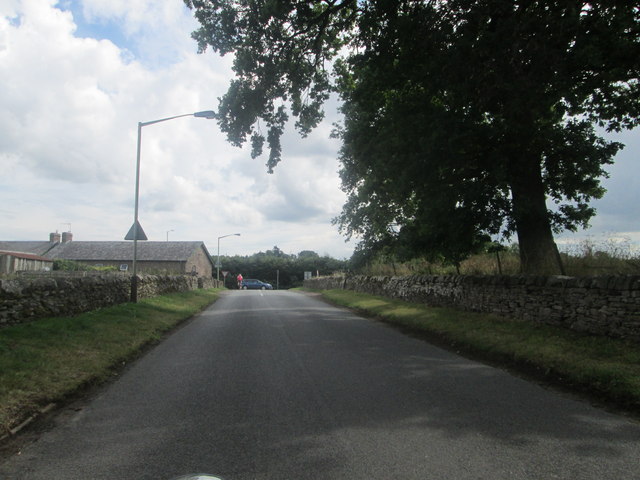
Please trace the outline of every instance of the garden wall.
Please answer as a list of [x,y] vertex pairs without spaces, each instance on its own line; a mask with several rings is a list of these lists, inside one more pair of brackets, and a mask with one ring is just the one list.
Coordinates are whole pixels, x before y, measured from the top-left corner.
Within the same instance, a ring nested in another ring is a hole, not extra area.
[[319,289],[347,289],[370,294],[395,298],[436,306],[452,307],[470,311],[492,313],[519,320],[555,325],[593,334],[640,340],[640,276],[549,277],[517,275],[513,276],[414,276],[392,277],[351,276],[318,277],[304,281],[304,287]]
[[[46,275],[0,279],[0,327],[20,323],[39,318],[72,315],[130,301],[131,275],[103,274],[96,275]],[[138,275],[138,298],[147,298],[169,293],[193,290],[199,288],[210,288],[216,286],[216,279],[182,275]]]

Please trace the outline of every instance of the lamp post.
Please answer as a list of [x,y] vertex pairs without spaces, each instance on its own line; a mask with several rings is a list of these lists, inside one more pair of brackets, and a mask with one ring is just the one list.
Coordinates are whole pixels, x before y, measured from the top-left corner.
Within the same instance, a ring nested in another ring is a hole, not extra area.
[[239,236],[242,234],[238,233],[233,233],[235,234],[230,234],[218,237],[217,248],[217,260],[216,264],[217,272],[217,279],[219,282],[220,262],[220,239],[225,238],[231,236]]
[[215,119],[215,112],[211,111],[201,111],[199,112],[191,113],[173,116],[151,121],[138,123],[137,153],[136,166],[135,193],[135,202],[133,232],[133,241],[134,245],[132,269],[131,292],[131,302],[137,302],[137,252],[138,230],[139,185],[140,169],[141,139],[142,127],[183,117],[190,116],[200,118]]
[[169,239],[169,232],[173,232],[174,230],[172,229],[167,231],[166,232],[166,239],[167,243]]

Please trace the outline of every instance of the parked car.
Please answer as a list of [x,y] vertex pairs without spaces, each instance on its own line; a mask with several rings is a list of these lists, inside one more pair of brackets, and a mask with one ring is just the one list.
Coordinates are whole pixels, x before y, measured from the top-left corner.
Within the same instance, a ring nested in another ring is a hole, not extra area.
[[273,288],[271,284],[255,279],[244,279],[242,282],[242,289],[244,290],[251,289],[272,290]]

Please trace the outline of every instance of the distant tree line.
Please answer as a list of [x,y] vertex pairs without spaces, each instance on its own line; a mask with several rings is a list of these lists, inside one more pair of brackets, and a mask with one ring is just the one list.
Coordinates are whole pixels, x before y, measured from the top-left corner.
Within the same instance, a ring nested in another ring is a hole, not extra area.
[[[313,276],[320,275],[329,275],[335,272],[342,271],[347,268],[347,261],[336,259],[326,255],[322,256],[315,252],[307,250],[299,252],[298,255],[285,253],[275,245],[272,249],[247,256],[220,256],[221,268],[220,278],[223,279],[222,271],[227,271],[228,274],[225,279],[225,286],[232,289],[237,288],[236,277],[240,272],[245,279],[255,278],[272,284],[274,288],[286,289],[294,287],[301,286],[304,279],[304,272],[312,272]],[[215,265],[216,258],[213,259]]]

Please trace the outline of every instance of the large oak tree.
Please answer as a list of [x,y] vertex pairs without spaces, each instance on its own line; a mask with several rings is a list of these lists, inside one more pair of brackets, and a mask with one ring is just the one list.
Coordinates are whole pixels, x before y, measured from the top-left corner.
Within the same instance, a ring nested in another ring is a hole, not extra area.
[[603,140],[595,132],[596,125],[612,130],[636,127],[640,114],[639,62],[640,54],[640,8],[627,1],[410,0],[348,1],[239,1],[185,0],[203,26],[193,34],[202,50],[210,46],[222,54],[233,52],[236,77],[220,102],[219,122],[231,141],[239,145],[251,138],[256,157],[266,141],[270,151],[268,166],[270,170],[281,160],[280,136],[291,112],[303,136],[322,119],[322,103],[336,90],[343,101],[344,123],[338,133],[342,140],[342,181],[349,198],[338,221],[344,232],[361,236],[364,248],[387,246],[411,255],[438,254],[456,262],[489,235],[518,235],[523,271],[530,273],[561,273],[552,232],[585,226],[594,213],[588,202],[604,193],[599,181],[621,145]]

